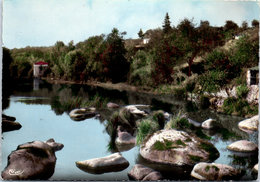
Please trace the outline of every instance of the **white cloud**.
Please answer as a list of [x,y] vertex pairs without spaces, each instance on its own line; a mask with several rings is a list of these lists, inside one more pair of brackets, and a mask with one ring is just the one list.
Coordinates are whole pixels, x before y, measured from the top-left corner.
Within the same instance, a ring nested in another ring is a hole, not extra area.
[[224,25],[225,21],[230,19],[239,24],[245,19],[250,20],[258,17],[259,10],[256,3],[248,2],[225,2],[221,0],[215,1],[195,1],[161,0],[69,0],[5,0],[3,10],[3,36],[4,46],[11,48],[16,47],[24,47],[28,45],[33,46],[47,46],[55,44],[56,40],[61,40],[67,43],[73,39],[75,43],[86,39],[90,36],[110,33],[113,27],[117,27],[121,31],[127,31],[127,37],[137,37],[137,33],[141,27],[144,30],[161,27],[166,12],[168,11],[172,22],[175,26],[185,17],[190,18],[194,17],[196,24],[201,20],[209,20],[212,25]]

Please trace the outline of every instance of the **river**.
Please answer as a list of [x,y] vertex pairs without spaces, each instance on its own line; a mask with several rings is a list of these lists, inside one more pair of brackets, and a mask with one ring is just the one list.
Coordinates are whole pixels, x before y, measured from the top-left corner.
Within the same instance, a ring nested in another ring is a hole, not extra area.
[[[150,94],[142,94],[137,92],[112,90],[84,85],[79,85],[51,84],[38,80],[37,83],[30,82],[21,84],[13,91],[8,100],[7,106],[3,111],[4,114],[16,117],[16,119],[23,127],[19,130],[3,133],[2,148],[2,160],[1,171],[7,164],[7,157],[18,145],[35,140],[45,141],[52,137],[58,142],[64,144],[64,148],[60,151],[56,152],[57,161],[54,175],[49,179],[54,180],[128,180],[127,174],[136,163],[144,163],[139,154],[139,147],[137,146],[127,151],[121,152],[124,157],[129,161],[130,165],[128,168],[120,172],[115,172],[96,175],[85,172],[76,167],[75,162],[100,157],[107,156],[115,151],[109,148],[109,143],[111,138],[106,129],[107,121],[112,114],[111,110],[104,108],[99,110],[100,114],[100,118],[93,118],[78,122],[74,121],[69,117],[68,112],[72,109],[70,103],[74,100],[79,100],[82,102],[98,99],[99,103],[111,101],[121,105],[136,104],[150,104],[154,110],[158,109],[162,109],[172,114],[177,114],[180,110],[184,110],[185,103],[181,100],[179,100],[170,95],[164,96],[157,96]],[[199,111],[188,113],[189,117],[196,121],[201,122],[210,117],[216,119],[224,127],[222,132],[205,133],[212,137],[210,140],[220,152],[220,157],[214,162],[230,165],[243,170],[244,176],[239,180],[252,180],[256,179],[256,175],[251,172],[258,159],[256,155],[244,157],[240,157],[227,150],[226,146],[239,139],[246,139],[258,143],[258,133],[248,134],[238,129],[237,123],[244,118],[218,114],[212,111],[206,110],[197,110]],[[173,174],[166,178],[174,180],[193,180],[189,175],[179,175]],[[151,167],[156,168],[153,164],[145,164]],[[77,103],[73,104],[76,108]]]

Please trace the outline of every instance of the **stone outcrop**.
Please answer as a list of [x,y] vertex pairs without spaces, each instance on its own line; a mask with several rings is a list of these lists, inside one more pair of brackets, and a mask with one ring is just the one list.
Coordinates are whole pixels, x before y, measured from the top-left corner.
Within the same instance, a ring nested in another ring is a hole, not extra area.
[[6,132],[15,130],[19,130],[22,126],[19,122],[15,122],[16,118],[14,117],[9,116],[2,114],[2,132]]
[[214,145],[205,140],[203,140],[195,136],[192,136],[185,132],[171,129],[172,130],[161,130],[155,133],[148,138],[140,148],[140,153],[143,158],[151,162],[162,164],[170,164],[178,166],[183,166],[187,165],[190,166],[195,164],[199,162],[212,161],[219,157],[219,152],[214,146]]
[[230,180],[235,178],[240,175],[240,171],[230,166],[222,164],[210,163],[209,163],[202,162],[195,165],[191,173],[191,176],[199,180],[217,181],[224,180]]
[[206,120],[202,123],[201,127],[204,129],[212,129],[218,126],[217,125],[217,124],[215,119],[210,119],[212,118]]
[[242,130],[256,131],[258,130],[259,120],[259,116],[257,115],[255,116],[254,116],[248,119],[242,120],[244,121],[239,122],[238,127]]
[[56,160],[55,151],[61,150],[63,148],[63,144],[57,143],[52,139],[45,142],[39,141],[30,142],[25,144],[19,145],[16,150],[11,153],[8,157],[8,164],[2,173],[2,178],[5,180],[46,180],[50,178],[53,174],[55,169]]
[[152,181],[161,180],[162,178],[162,177],[161,173],[150,168],[142,165],[141,164],[137,164],[130,170],[132,171],[128,172],[128,176],[130,180],[147,181]]
[[121,171],[125,169],[129,166],[129,162],[119,153],[114,153],[114,154],[104,157],[100,158],[96,158],[83,161],[80,161],[76,162],[76,166],[82,170],[89,173],[96,174],[101,174],[111,172],[116,172]]
[[95,117],[97,113],[96,114],[96,109],[92,107],[88,108],[81,108],[72,110],[69,114],[70,118],[75,121],[80,121],[94,117]]
[[228,149],[232,151],[239,152],[254,152],[258,150],[258,149],[257,145],[252,142],[245,140],[239,140],[241,141],[237,141],[227,146],[227,150]]

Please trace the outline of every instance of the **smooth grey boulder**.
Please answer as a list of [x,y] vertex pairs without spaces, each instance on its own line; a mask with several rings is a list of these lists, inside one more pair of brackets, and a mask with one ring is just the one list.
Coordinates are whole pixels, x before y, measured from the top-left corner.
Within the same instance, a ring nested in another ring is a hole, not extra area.
[[258,150],[258,146],[254,143],[246,140],[239,140],[241,141],[237,141],[227,146],[227,150],[228,149],[232,151],[241,152],[254,152]]
[[8,157],[8,163],[6,167],[2,173],[2,178],[5,180],[46,180],[50,178],[53,174],[55,169],[56,159],[55,152],[63,148],[63,144],[57,143],[52,139],[45,142],[39,141],[35,141],[23,144],[18,146],[16,150],[11,153]]
[[206,120],[202,123],[201,127],[204,129],[212,129],[216,127],[217,126],[216,121],[217,120],[213,119],[210,118]]
[[128,174],[129,179],[137,180],[140,181],[140,180],[145,181],[151,181],[151,180],[153,181],[162,179],[162,175],[158,172],[148,167],[144,166],[140,164],[136,164],[131,170]]
[[230,166],[222,164],[210,163],[201,162],[197,164],[196,164],[193,169],[191,173],[191,176],[197,179],[201,180],[216,181],[225,180],[229,180],[233,179],[233,180],[240,175],[240,171]]
[[238,127],[242,130],[256,131],[258,130],[259,120],[259,116],[257,115],[251,118],[247,119],[246,119],[240,122],[239,121]]
[[170,130],[161,130],[153,134],[145,140],[144,144],[141,145],[140,149],[140,153],[143,158],[151,162],[162,164],[169,164],[179,166],[183,166],[187,165],[190,166],[195,164],[199,162],[212,161],[219,157],[219,152],[214,146],[214,145],[205,140],[203,140],[195,136],[190,135],[183,131],[179,131],[172,129]]
[[129,162],[119,153],[114,153],[114,154],[104,157],[100,158],[96,158],[83,161],[78,161],[76,162],[76,166],[80,169],[86,172],[94,174],[101,174],[111,172],[116,172],[121,171],[125,169],[129,166]]
[[94,117],[97,115],[96,109],[93,107],[89,107],[91,108],[83,108],[75,109],[71,111],[70,111],[69,115],[72,120],[76,121],[80,121]]

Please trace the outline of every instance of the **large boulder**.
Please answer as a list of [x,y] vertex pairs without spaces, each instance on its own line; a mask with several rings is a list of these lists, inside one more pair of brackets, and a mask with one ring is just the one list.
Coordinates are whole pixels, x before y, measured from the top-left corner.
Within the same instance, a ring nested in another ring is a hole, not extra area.
[[19,130],[22,126],[19,122],[15,122],[16,118],[14,117],[9,116],[2,114],[2,132],[6,132],[15,130]]
[[121,171],[125,169],[129,166],[129,162],[119,153],[114,153],[114,154],[104,157],[100,158],[96,158],[83,161],[80,161],[76,162],[76,166],[80,169],[86,172],[94,174],[101,174],[111,172],[116,172]]
[[240,123],[239,121],[238,127],[242,130],[256,131],[258,130],[259,120],[259,116],[257,115],[253,117],[242,121]]
[[162,177],[161,173],[154,170],[148,167],[144,166],[140,164],[136,164],[131,170],[128,174],[128,176],[130,180],[136,180],[141,181],[139,180],[146,181],[154,181],[162,179]]
[[23,144],[18,146],[16,150],[11,153],[8,157],[8,163],[6,167],[2,173],[2,178],[5,180],[46,180],[50,178],[53,174],[55,169],[56,160],[55,151],[61,150],[63,148],[63,144],[57,143],[52,139],[45,142],[39,141],[35,141]]
[[258,146],[254,143],[246,140],[239,140],[241,141],[237,141],[227,146],[227,150],[228,149],[232,151],[239,152],[256,152],[258,150]]
[[222,164],[210,163],[209,163],[202,162],[195,165],[191,173],[191,176],[200,180],[216,181],[225,180],[230,180],[235,178],[239,176],[240,175],[240,171],[230,166]]
[[205,140],[203,140],[195,136],[189,134],[185,132],[171,129],[172,130],[161,130],[155,133],[148,138],[140,148],[140,153],[143,158],[151,162],[154,162],[160,164],[170,164],[180,166],[190,166],[195,164],[199,162],[212,161],[219,157],[219,152],[214,146],[214,145]]
[[92,107],[88,108],[83,108],[75,109],[71,111],[70,111],[69,115],[72,120],[76,121],[80,121],[94,117],[97,115],[96,109]]

